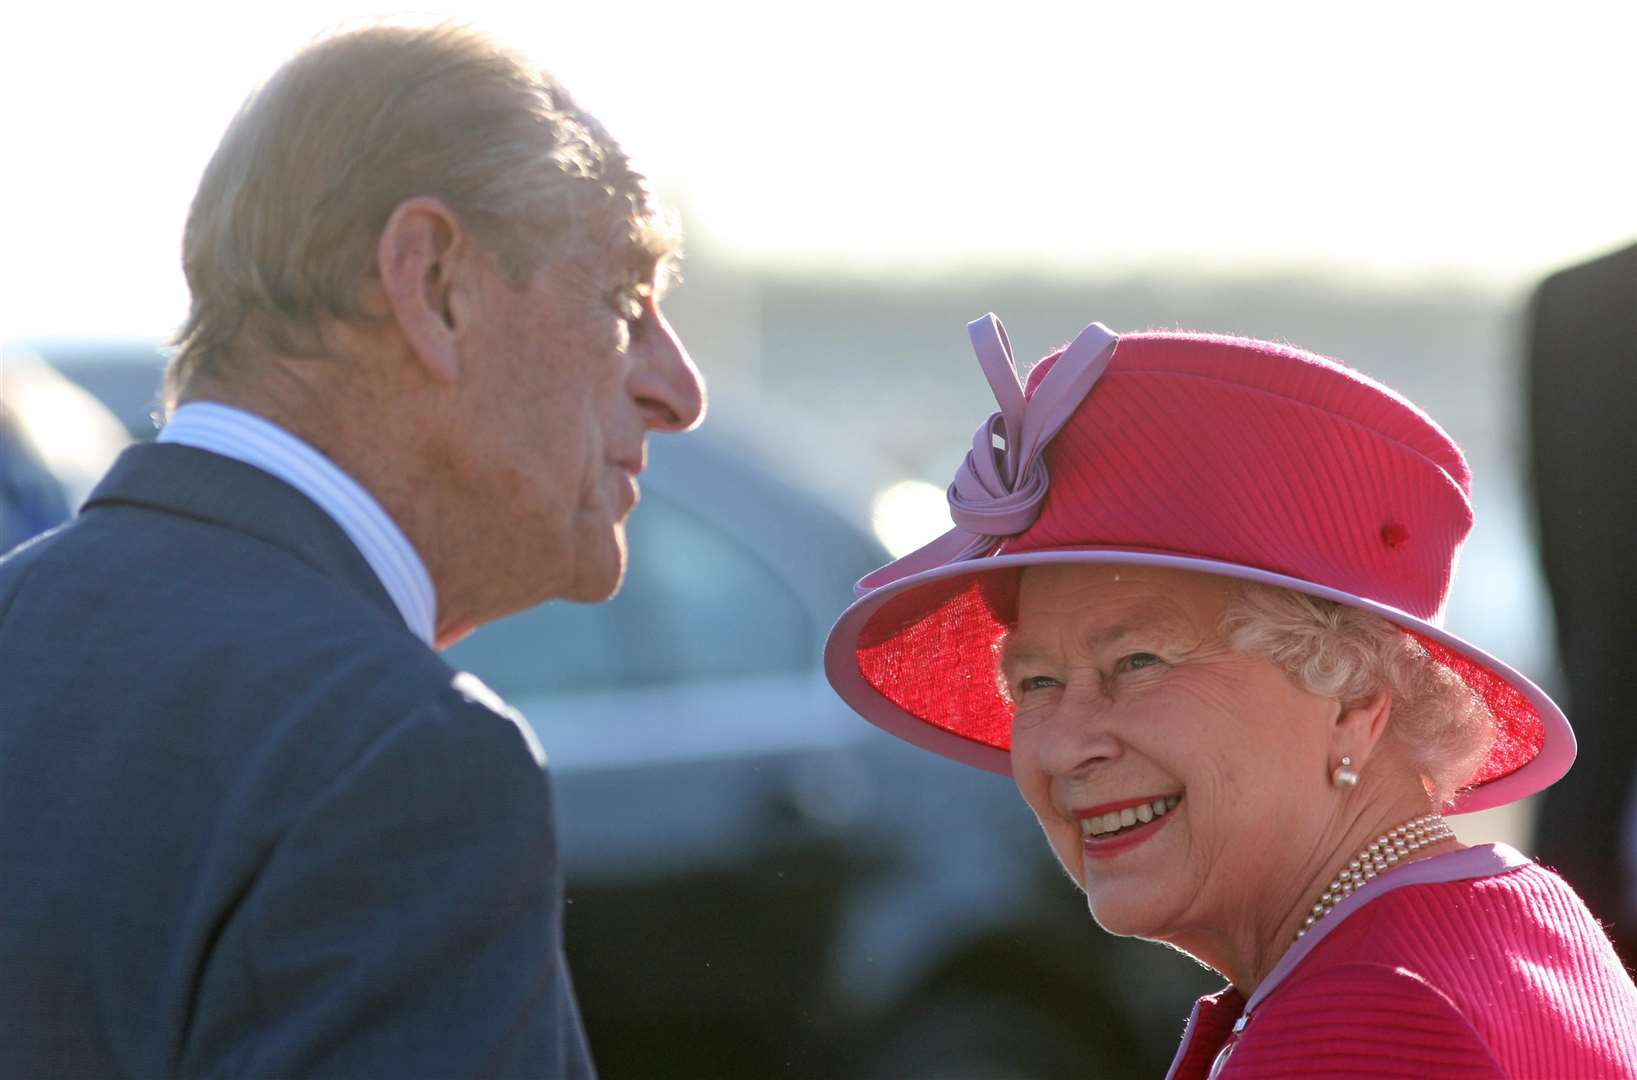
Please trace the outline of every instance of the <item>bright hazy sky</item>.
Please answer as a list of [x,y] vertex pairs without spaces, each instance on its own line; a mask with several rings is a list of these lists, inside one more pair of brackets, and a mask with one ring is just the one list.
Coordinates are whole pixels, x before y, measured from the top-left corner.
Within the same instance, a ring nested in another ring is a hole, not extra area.
[[[930,269],[965,259],[1107,272],[1180,262],[1227,270],[1295,263],[1372,276],[1455,272],[1507,283],[1637,235],[1637,4],[1368,3],[1104,4],[1007,0],[989,5],[864,3],[493,3],[476,0],[447,10],[493,29],[548,64],[685,210],[695,245],[764,262]],[[0,51],[0,182],[8,219],[0,282],[0,334],[165,333],[186,306],[177,257],[182,221],[198,174],[240,99],[291,51],[326,26],[382,8],[320,1],[81,4],[20,0],[7,15]]]

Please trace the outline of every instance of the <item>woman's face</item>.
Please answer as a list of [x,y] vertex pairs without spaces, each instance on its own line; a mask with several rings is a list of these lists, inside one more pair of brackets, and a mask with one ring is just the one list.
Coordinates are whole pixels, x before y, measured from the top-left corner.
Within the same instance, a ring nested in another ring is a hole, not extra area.
[[1330,735],[1339,704],[1301,689],[1268,659],[1232,652],[1217,628],[1232,583],[1208,575],[1150,568],[1067,565],[1030,568],[1021,577],[1017,625],[1002,650],[1002,670],[1014,707],[1011,759],[1015,781],[1038,818],[1059,860],[1086,892],[1094,918],[1112,933],[1172,941],[1186,948],[1193,935],[1231,933],[1269,918],[1269,909],[1304,902],[1302,868],[1311,865],[1334,801],[1328,785]]

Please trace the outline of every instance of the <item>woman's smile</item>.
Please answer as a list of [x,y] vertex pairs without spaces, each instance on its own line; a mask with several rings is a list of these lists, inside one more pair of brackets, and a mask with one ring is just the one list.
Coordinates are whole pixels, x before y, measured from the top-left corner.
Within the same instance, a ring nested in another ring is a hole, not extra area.
[[1171,819],[1171,813],[1181,802],[1180,796],[1159,796],[1114,810],[1099,811],[1097,807],[1083,814],[1076,812],[1082,830],[1082,851],[1087,859],[1106,859],[1130,850],[1158,833]]

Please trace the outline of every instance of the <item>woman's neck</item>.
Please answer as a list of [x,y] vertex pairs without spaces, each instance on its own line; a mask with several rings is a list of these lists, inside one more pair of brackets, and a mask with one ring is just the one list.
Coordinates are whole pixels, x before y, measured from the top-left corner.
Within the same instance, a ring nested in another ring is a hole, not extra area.
[[[1237,926],[1165,937],[1166,941],[1216,970],[1248,999],[1304,931],[1319,927],[1336,915],[1315,912],[1316,905],[1322,907],[1327,890],[1335,903],[1352,891],[1336,888],[1338,881],[1353,882],[1352,861],[1360,861],[1357,877],[1363,882],[1366,868],[1372,871],[1372,879],[1389,879],[1405,865],[1464,848],[1456,838],[1441,838],[1436,831],[1427,839],[1392,835],[1396,829],[1431,813],[1424,798],[1396,800],[1384,808],[1360,813],[1320,849],[1324,852],[1304,860],[1303,866],[1283,889],[1266,889],[1250,900]],[[1391,850],[1393,857],[1380,871],[1366,857],[1372,842]],[[1339,877],[1344,870],[1350,871],[1348,879]]]

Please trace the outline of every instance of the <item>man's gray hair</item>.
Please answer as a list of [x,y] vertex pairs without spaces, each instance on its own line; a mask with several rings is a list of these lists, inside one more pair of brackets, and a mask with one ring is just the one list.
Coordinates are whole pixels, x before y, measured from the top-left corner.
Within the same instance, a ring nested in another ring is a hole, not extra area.
[[447,204],[483,249],[494,254],[509,279],[519,287],[550,258],[593,258],[653,265],[669,256],[673,239],[652,205],[644,182],[612,139],[547,73],[470,27],[447,23],[430,26],[374,24],[322,38],[293,57],[244,103],[206,168],[187,220],[182,261],[193,300],[167,378],[167,399],[173,403],[196,374],[226,374],[246,346],[285,355],[324,354],[320,331],[325,320],[361,322],[383,314],[366,310],[360,287],[373,272],[380,233],[395,207],[412,196],[435,196]]
[[1309,692],[1350,704],[1366,700],[1382,689],[1390,693],[1392,701],[1387,733],[1403,746],[1439,801],[1447,803],[1459,787],[1471,780],[1487,754],[1495,727],[1490,711],[1456,674],[1434,660],[1415,638],[1387,620],[1351,606],[1260,583],[1237,584],[1222,617],[1221,628],[1230,646],[1240,652],[1266,656]]

